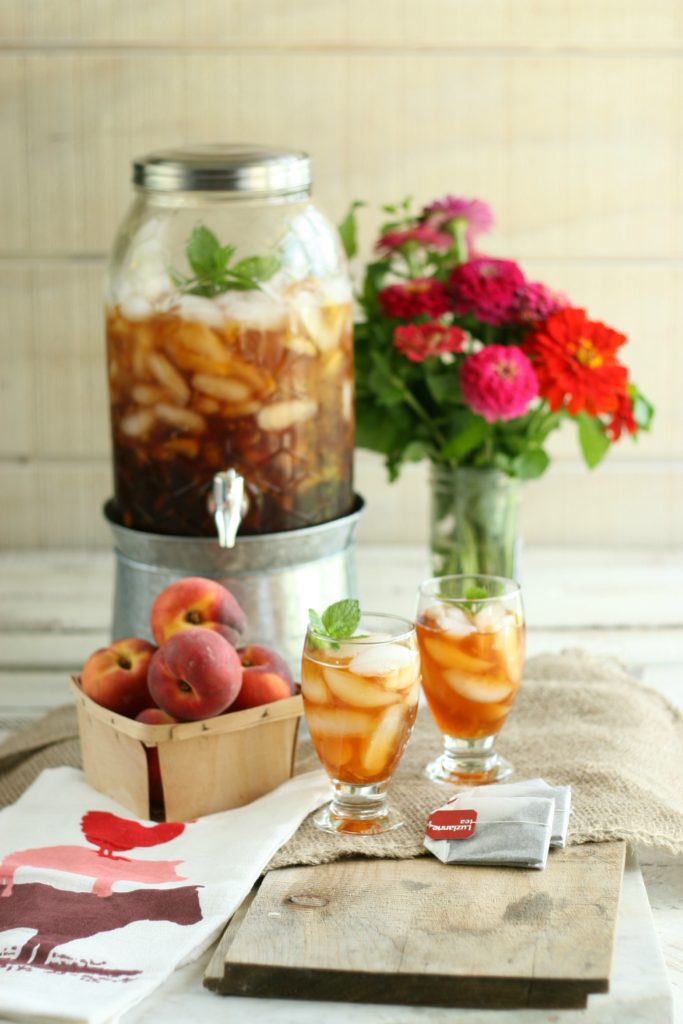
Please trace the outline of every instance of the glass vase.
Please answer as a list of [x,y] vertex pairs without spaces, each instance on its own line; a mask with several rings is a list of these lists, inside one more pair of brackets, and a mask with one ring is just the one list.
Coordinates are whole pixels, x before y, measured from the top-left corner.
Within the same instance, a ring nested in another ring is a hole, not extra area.
[[485,574],[515,579],[519,577],[521,543],[518,530],[518,517],[522,482],[499,471],[432,463],[430,476],[431,494],[431,553],[432,571],[435,576],[458,574]]

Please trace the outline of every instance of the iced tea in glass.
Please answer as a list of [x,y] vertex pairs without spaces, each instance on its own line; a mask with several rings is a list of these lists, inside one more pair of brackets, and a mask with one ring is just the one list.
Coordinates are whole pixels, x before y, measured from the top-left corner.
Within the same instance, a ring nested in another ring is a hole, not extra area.
[[403,824],[387,803],[387,787],[406,746],[416,717],[420,679],[420,664],[414,625],[407,620],[380,614],[363,615],[355,635],[351,639],[335,640],[309,626],[303,652],[301,685],[306,719],[314,747],[333,785],[334,799],[313,818],[316,826],[326,831],[371,834],[387,831]]
[[444,753],[427,766],[427,774],[436,780],[472,784],[499,781],[511,775],[512,766],[495,751],[495,741],[508,716],[520,683],[524,658],[525,632],[523,609],[519,586],[511,579],[482,575],[437,577],[420,585],[417,630],[422,670],[422,684],[430,711],[444,738]]

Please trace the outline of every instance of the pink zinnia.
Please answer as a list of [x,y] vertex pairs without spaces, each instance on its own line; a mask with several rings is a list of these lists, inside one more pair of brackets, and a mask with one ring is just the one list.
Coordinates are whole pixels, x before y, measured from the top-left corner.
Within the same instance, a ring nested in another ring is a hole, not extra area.
[[421,362],[429,356],[460,352],[466,336],[464,331],[457,327],[448,327],[439,323],[422,323],[396,327],[393,337],[393,341],[395,348],[413,362]]
[[421,217],[435,228],[441,229],[451,221],[461,220],[467,222],[466,239],[468,247],[472,245],[476,236],[489,230],[494,225],[494,218],[491,208],[486,202],[476,199],[468,199],[448,195],[441,199],[433,202],[423,209]]
[[524,286],[525,278],[519,266],[513,261],[480,257],[456,267],[451,273],[448,283],[455,312],[461,315],[472,314],[483,322],[498,325],[508,322],[514,317],[518,291]]
[[452,243],[451,237],[447,234],[425,224],[419,224],[413,227],[390,231],[381,237],[376,244],[376,248],[381,251],[391,251],[402,248],[408,244],[439,249],[448,249]]
[[538,382],[531,362],[521,349],[515,346],[490,345],[464,359],[461,369],[460,382],[464,401],[472,410],[489,422],[514,419],[526,413],[529,405],[538,393]]
[[525,282],[518,291],[517,298],[516,318],[520,324],[532,325],[544,320],[553,313],[570,305],[569,299],[562,293],[553,291],[541,282]]
[[378,300],[385,315],[390,317],[407,319],[421,315],[437,317],[447,312],[449,308],[448,296],[444,284],[433,278],[416,278],[403,284],[390,285],[379,292]]

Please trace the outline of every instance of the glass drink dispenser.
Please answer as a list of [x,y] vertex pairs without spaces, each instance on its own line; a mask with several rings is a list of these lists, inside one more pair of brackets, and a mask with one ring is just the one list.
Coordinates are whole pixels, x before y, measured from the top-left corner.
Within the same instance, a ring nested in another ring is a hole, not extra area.
[[215,491],[239,481],[239,489],[226,499],[240,535],[274,533],[312,526],[347,515],[354,506],[352,464],[354,429],[351,289],[337,233],[310,200],[310,164],[303,153],[244,146],[191,149],[154,153],[134,163],[135,199],[115,242],[107,280],[107,349],[114,459],[114,515],[120,524],[134,530],[186,537],[214,537],[221,526],[216,510],[223,498]]

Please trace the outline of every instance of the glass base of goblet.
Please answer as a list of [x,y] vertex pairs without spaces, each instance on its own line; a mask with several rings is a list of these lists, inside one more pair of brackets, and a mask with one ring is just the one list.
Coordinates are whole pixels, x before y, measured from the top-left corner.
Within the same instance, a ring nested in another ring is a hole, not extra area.
[[445,782],[461,785],[483,785],[506,780],[513,774],[513,766],[508,760],[500,756],[494,748],[497,735],[468,739],[444,736],[444,752],[426,767],[426,775],[434,781]]
[[313,824],[322,831],[358,835],[375,835],[394,830],[404,825],[401,817],[388,805],[386,792],[389,781],[360,785],[332,780],[334,797],[331,803],[321,808],[313,818]]

